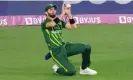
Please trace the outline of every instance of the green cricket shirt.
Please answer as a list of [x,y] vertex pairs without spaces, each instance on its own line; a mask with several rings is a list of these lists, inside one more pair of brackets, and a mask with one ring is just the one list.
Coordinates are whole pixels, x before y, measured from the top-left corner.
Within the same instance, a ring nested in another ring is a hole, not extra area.
[[64,44],[65,44],[65,42],[62,35],[62,29],[65,28],[66,24],[64,21],[60,21],[59,23],[52,27],[46,28],[46,24],[51,21],[53,21],[47,18],[44,22],[42,22],[41,26],[45,40],[49,48],[55,48],[60,46]]

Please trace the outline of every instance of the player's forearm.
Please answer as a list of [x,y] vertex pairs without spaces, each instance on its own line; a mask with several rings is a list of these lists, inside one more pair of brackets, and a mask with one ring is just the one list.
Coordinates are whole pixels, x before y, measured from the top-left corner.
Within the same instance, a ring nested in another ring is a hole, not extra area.
[[76,24],[72,24],[70,25],[72,29],[78,28],[77,27],[77,25]]
[[73,18],[71,13],[67,14],[68,18],[71,19]]
[[75,21],[73,18],[71,13],[67,14],[68,16],[71,28],[77,28],[77,24],[76,26]]
[[60,20],[64,17],[65,13],[61,13],[58,17]]

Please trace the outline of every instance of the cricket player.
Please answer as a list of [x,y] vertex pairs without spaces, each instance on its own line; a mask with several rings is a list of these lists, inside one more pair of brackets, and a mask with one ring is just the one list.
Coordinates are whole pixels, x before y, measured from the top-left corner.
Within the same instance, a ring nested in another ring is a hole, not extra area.
[[[47,44],[49,49],[49,54],[47,55],[51,55],[52,59],[57,63],[52,67],[55,73],[60,74],[58,75],[73,76],[75,73],[76,75],[76,70],[72,63],[68,60],[68,57],[79,54],[82,54],[82,63],[80,67],[80,74],[85,75],[96,75],[97,73],[96,71],[89,68],[90,66],[90,62],[91,48],[90,46],[85,44],[79,43],[73,43],[65,42],[62,36],[62,30],[65,28],[69,29],[73,29],[77,28],[77,24],[76,26],[75,21],[72,16],[71,12],[71,8],[66,8],[63,3],[62,7],[62,11],[60,15],[58,16],[56,16],[56,12],[57,6],[53,4],[50,4],[45,7],[45,13],[47,17],[46,19],[41,25],[45,40]],[[61,20],[64,15],[67,15],[69,19],[69,23],[67,23]]]

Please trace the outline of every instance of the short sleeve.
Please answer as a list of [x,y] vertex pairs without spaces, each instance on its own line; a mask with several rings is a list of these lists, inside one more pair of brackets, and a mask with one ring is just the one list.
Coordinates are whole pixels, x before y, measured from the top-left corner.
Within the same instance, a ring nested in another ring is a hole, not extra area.
[[46,22],[45,21],[41,23],[42,30],[43,29],[47,28],[46,27]]
[[66,22],[65,21],[61,21],[62,23],[62,28],[66,28]]

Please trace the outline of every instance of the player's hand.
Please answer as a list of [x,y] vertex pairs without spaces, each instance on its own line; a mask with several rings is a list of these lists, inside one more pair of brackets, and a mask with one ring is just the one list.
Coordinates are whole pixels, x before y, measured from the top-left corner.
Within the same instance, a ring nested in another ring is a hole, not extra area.
[[66,15],[70,18],[68,19],[72,19],[71,8],[72,7],[65,7],[65,11]]
[[65,4],[62,4],[62,14],[71,14],[71,7],[67,8],[66,6],[65,8]]
[[65,7],[65,12],[67,15],[71,14],[71,8],[69,8]]
[[57,24],[53,21],[49,22],[46,24],[46,27],[53,27]]

